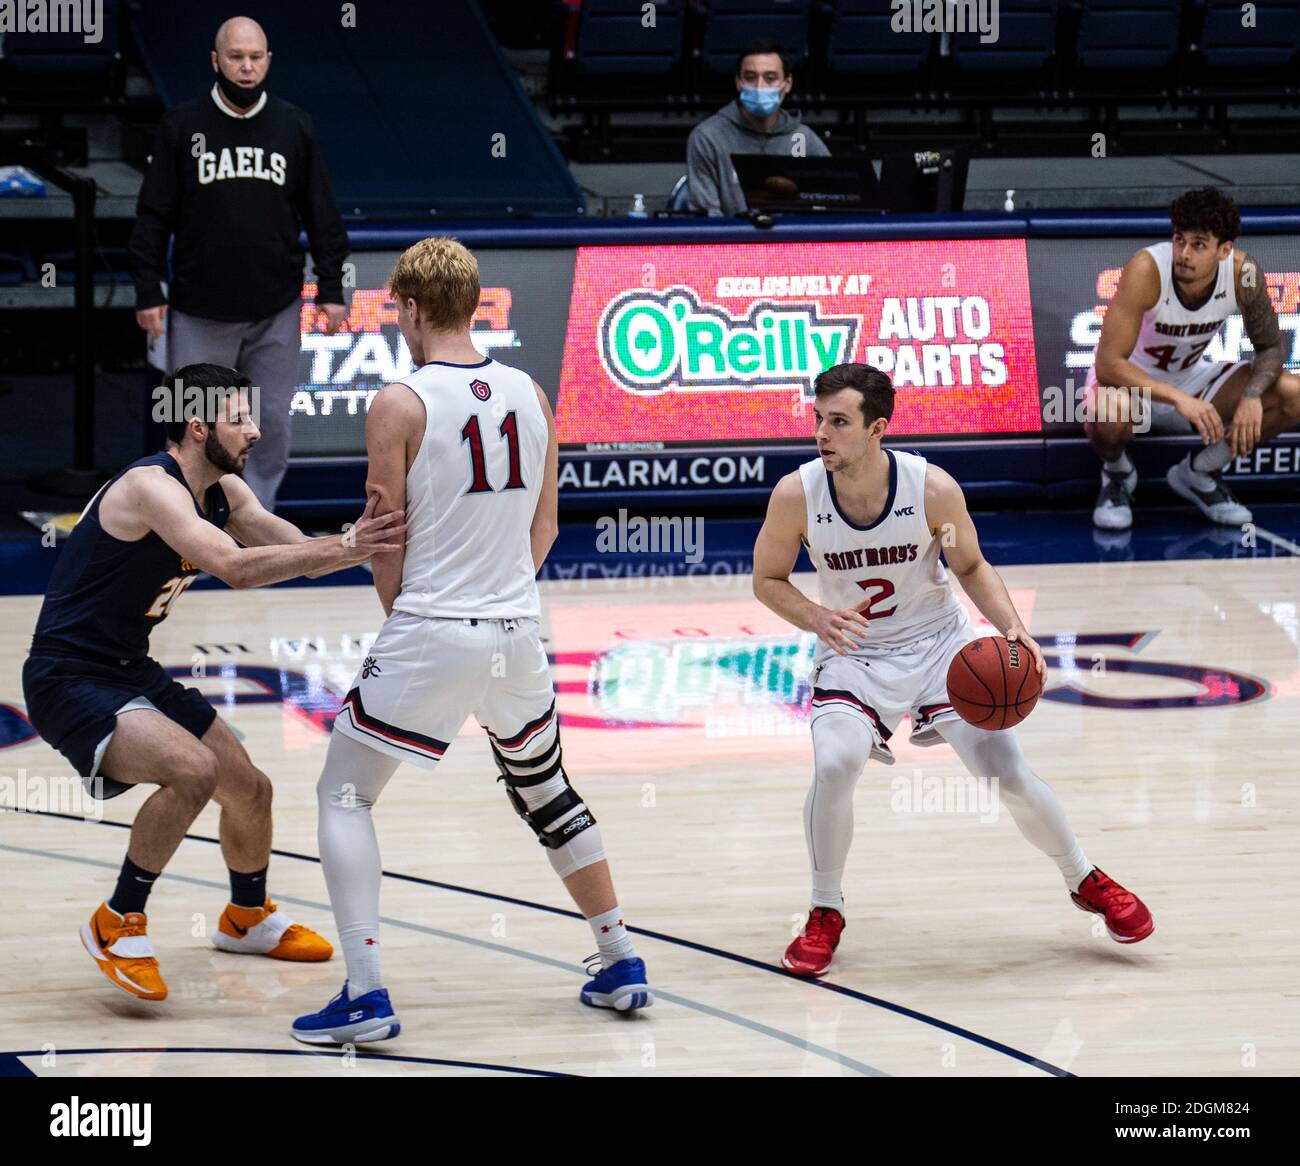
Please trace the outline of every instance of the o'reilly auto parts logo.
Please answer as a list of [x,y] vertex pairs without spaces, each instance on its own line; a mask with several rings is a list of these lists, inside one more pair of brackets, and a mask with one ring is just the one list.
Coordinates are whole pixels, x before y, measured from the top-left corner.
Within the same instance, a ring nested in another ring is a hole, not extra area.
[[636,289],[621,294],[606,306],[597,325],[602,363],[611,380],[628,391],[639,394],[735,388],[752,385],[795,388],[811,401],[813,381],[824,369],[852,358],[862,321],[860,316],[829,316],[814,302],[755,302],[744,317],[738,318],[719,306],[702,302],[691,288],[679,286],[664,290]]

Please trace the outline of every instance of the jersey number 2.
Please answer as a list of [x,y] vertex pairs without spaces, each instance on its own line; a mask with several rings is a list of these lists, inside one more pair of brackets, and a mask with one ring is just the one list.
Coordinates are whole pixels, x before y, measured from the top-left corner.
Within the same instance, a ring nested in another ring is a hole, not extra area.
[[872,578],[874,579],[858,580],[857,585],[865,590],[879,588],[869,607],[860,613],[868,620],[882,618],[892,615],[896,610],[897,604],[885,610],[877,610],[878,606],[894,595],[895,591],[894,585],[890,580],[882,578]]
[[[472,474],[472,481],[467,494],[494,492],[487,478],[483,442],[478,416],[472,414],[461,430],[462,441],[469,443]],[[512,411],[505,416],[498,430],[508,445],[509,459],[509,477],[502,489],[507,490],[526,488],[521,475],[519,442],[516,413]]]

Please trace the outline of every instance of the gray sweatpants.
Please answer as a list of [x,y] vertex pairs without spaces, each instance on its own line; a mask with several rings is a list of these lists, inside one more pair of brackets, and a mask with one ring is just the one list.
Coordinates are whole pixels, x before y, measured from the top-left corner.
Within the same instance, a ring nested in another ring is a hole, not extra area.
[[225,322],[187,315],[170,308],[167,315],[168,359],[172,371],[192,363],[209,362],[231,367],[248,376],[259,392],[257,422],[262,435],[251,451],[243,477],[265,508],[273,511],[276,494],[286,471],[290,445],[290,401],[298,385],[300,352],[300,301],[295,300],[276,315],[253,322]]

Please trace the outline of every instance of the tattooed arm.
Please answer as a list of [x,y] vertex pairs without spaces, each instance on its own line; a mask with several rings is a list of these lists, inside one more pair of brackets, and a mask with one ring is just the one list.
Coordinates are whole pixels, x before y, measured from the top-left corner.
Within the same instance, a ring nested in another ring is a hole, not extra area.
[[1246,334],[1255,350],[1250,379],[1244,391],[1245,398],[1258,398],[1274,384],[1284,367],[1284,354],[1278,321],[1267,291],[1264,272],[1256,260],[1246,252],[1240,251],[1241,261],[1237,269],[1237,298],[1244,320]]
[[1261,440],[1263,419],[1262,395],[1274,386],[1284,367],[1284,353],[1278,321],[1268,294],[1264,273],[1255,258],[1239,250],[1240,260],[1236,270],[1237,300],[1244,319],[1245,330],[1254,350],[1249,379],[1233,415],[1229,439],[1233,456],[1249,454]]

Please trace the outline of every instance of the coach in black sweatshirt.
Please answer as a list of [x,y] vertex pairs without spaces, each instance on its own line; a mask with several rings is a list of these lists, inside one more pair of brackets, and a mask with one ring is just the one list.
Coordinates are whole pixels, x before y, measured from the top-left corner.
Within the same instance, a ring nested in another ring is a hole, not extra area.
[[[251,453],[244,476],[265,507],[272,508],[289,454],[289,402],[299,380],[300,303],[305,255],[298,236],[306,229],[318,288],[316,301],[327,317],[326,332],[336,333],[346,318],[341,269],[350,247],[310,119],[302,110],[263,91],[271,56],[262,29],[252,20],[237,16],[220,26],[211,59],[216,76],[211,93],[169,109],[162,120],[139,198],[130,250],[137,300],[137,322],[154,339],[167,333],[167,363],[172,369],[203,361],[233,367],[250,376],[259,393],[257,422],[263,434]],[[169,275],[168,242],[174,238]]]

